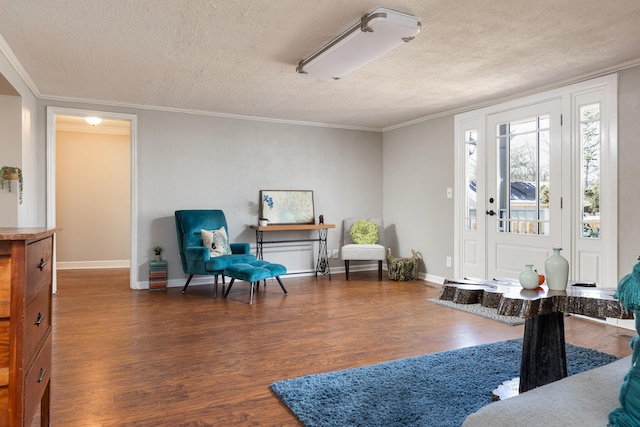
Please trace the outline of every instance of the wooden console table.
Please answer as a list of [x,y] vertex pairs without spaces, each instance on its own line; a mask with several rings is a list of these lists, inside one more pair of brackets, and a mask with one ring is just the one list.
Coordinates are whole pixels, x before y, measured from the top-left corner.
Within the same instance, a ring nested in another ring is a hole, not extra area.
[[[330,280],[331,276],[327,253],[327,230],[335,228],[335,224],[296,224],[294,225],[273,225],[263,226],[251,225],[250,228],[256,231],[256,258],[263,260],[263,244],[270,244],[296,242],[318,242],[318,250],[317,261],[315,271],[316,276],[320,273],[329,275]],[[271,232],[310,231],[318,230],[318,238],[280,240],[264,240],[264,232]],[[307,272],[298,272],[301,273],[309,273]]]
[[567,376],[564,330],[564,314],[569,313],[605,318],[633,319],[633,313],[626,313],[618,300],[614,299],[615,289],[606,289],[591,287],[576,287],[570,282],[566,291],[550,291],[546,286],[535,290],[525,290],[516,282],[510,284],[505,282],[458,279],[447,279],[443,285],[438,299],[461,304],[472,304],[479,303],[484,307],[495,308],[498,314],[525,318],[525,323],[520,373],[519,392],[524,392]]

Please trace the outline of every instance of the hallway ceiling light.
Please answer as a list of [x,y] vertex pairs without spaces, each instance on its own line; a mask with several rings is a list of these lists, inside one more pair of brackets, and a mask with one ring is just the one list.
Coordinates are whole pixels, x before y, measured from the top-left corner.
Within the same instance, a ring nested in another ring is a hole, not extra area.
[[102,119],[98,117],[92,116],[91,117],[87,117],[86,116],[85,121],[93,126],[95,126],[101,123],[102,121]]
[[298,64],[296,71],[320,79],[337,79],[388,52],[404,42],[410,42],[420,32],[421,24],[415,16],[383,8],[378,8],[363,17],[350,28]]

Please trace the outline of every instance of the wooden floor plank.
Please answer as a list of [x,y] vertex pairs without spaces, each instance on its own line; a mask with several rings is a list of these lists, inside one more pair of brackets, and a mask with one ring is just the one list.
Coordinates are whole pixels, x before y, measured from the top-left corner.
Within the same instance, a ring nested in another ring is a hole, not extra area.
[[[428,302],[440,289],[423,281],[410,282],[378,281],[376,272],[355,272],[346,282],[343,275],[285,278],[284,283],[290,294],[284,295],[276,281],[270,280],[266,289],[261,286],[252,305],[248,305],[249,289],[246,283],[236,282],[227,300],[213,297],[213,286],[192,286],[184,296],[179,288],[151,292],[129,290],[129,270],[70,270],[58,272],[58,291],[53,300],[53,349],[51,421],[55,426],[300,426],[297,420],[270,391],[269,385],[277,380],[377,363],[390,360],[521,337],[524,326],[510,326]],[[634,332],[570,316],[565,323],[567,342],[622,356],[630,354],[629,341]]]

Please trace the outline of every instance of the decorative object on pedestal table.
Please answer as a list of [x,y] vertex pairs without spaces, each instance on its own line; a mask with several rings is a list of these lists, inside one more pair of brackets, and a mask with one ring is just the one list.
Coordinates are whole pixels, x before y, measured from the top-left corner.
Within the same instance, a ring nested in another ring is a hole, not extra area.
[[569,267],[568,261],[560,254],[561,248],[553,248],[553,253],[545,262],[545,272],[547,284],[550,290],[566,290],[568,281]]
[[533,270],[533,264],[526,264],[523,272],[519,276],[519,281],[521,285],[524,289],[536,289],[539,285],[539,276],[537,272]]
[[268,226],[268,224],[269,220],[265,218],[259,218],[258,225],[261,226]]
[[640,366],[637,362],[640,354],[640,314],[640,263],[637,263],[634,267],[632,272],[621,279],[619,283],[615,296],[620,302],[624,309],[634,313],[636,330],[637,334],[631,341],[632,355],[630,370],[624,378],[619,395],[621,407],[614,410],[609,414],[609,425],[613,427],[619,427],[640,425],[640,375]]
[[19,201],[21,205],[23,201],[23,178],[21,169],[19,167],[7,166],[2,166],[0,169],[0,189],[5,189],[5,183],[10,193],[12,190],[12,181],[18,181],[18,191]]

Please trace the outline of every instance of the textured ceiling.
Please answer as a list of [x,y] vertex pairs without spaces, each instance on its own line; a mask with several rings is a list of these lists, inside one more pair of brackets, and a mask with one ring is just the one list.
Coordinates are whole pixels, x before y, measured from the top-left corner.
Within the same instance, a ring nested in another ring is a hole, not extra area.
[[[640,0],[473,0],[390,0],[385,3],[367,0],[73,0],[0,0],[0,33],[31,80],[37,95],[44,98],[83,100],[329,124],[354,128],[383,129],[427,116],[485,104],[640,63]],[[416,39],[336,81],[318,81],[294,72],[298,62],[355,22],[362,15],[380,6],[416,15],[422,23],[422,30]]]

